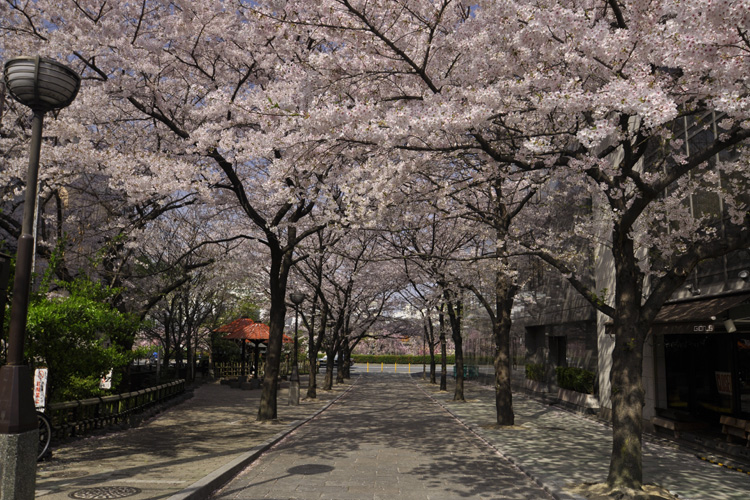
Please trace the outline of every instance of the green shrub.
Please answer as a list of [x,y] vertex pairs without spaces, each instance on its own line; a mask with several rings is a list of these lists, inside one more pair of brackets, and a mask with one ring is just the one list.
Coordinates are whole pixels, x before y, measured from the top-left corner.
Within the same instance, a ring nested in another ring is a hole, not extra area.
[[544,382],[545,374],[544,364],[530,363],[526,363],[525,368],[526,378],[530,380],[540,382]]
[[[365,363],[378,364],[382,363],[387,364],[417,364],[430,363],[430,356],[402,355],[362,355],[356,354],[351,356],[355,363]],[[455,356],[450,354],[447,358],[447,365],[455,364]],[[441,362],[441,357],[436,354],[435,359],[438,364]]]
[[589,394],[593,394],[594,390],[594,384],[596,376],[593,372],[581,368],[571,367],[556,367],[556,372],[557,384],[560,388],[572,390],[578,392]]

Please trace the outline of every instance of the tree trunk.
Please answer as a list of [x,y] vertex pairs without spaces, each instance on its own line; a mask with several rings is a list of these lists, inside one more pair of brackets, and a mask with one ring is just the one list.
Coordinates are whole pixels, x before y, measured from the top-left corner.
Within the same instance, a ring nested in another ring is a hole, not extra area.
[[349,343],[347,339],[347,341],[343,343],[340,358],[344,358],[341,361],[343,370],[343,380],[349,380],[351,377],[350,373],[351,361],[351,351],[349,347]]
[[[265,421],[277,419],[277,399],[279,372],[281,357],[286,309],[285,295],[288,275],[292,262],[292,250],[283,251],[272,248],[271,253],[270,283],[271,297],[271,304],[269,326],[269,334],[261,396],[258,413],[258,421]],[[290,234],[289,239],[293,241],[294,235]]]
[[506,275],[501,270],[496,272],[496,314],[492,322],[493,334],[495,339],[496,349],[494,362],[495,374],[495,393],[497,421],[498,425],[507,426],[514,426],[514,413],[512,401],[510,344],[511,314],[515,291],[515,287],[512,282],[512,278]]
[[642,447],[644,391],[642,381],[643,342],[636,340],[625,340],[616,334],[615,347],[612,356],[612,368],[610,376],[612,391],[611,397],[612,405],[613,442],[609,473],[607,483],[614,488],[623,488],[640,489],[643,481],[642,462]]
[[336,362],[336,369],[337,375],[336,380],[337,384],[344,384],[344,363],[345,365],[344,356],[344,350],[343,346],[339,350],[339,356]]
[[333,384],[333,374],[335,351],[326,351],[326,371],[323,390],[332,390]]
[[192,342],[192,334],[189,328],[186,334],[187,357],[186,368],[186,379],[187,383],[191,383],[195,381],[194,374],[194,354]]
[[441,349],[441,370],[440,391],[447,391],[447,347],[445,331],[445,319],[441,307],[439,314],[440,343]]
[[616,278],[614,327],[615,341],[610,375],[612,408],[613,440],[610,466],[607,482],[609,486],[615,489],[641,489],[643,482],[642,458],[643,408],[645,401],[645,393],[642,383],[643,351],[645,338],[648,328],[648,323],[643,324],[641,314],[641,304],[643,289],[643,277],[638,268],[632,240],[626,235],[620,236],[616,225],[613,241],[613,250]]
[[427,320],[428,333],[427,337],[428,341],[427,342],[429,351],[430,365],[430,372],[429,379],[431,384],[436,384],[436,368],[435,351],[434,332],[434,328],[431,316],[427,315]]
[[311,355],[308,357],[309,363],[309,373],[307,393],[307,399],[317,399],[317,393],[316,389],[317,385],[317,355]]
[[[462,336],[461,332],[462,310],[462,304],[461,300],[455,300],[455,302],[446,296],[446,305],[450,322],[455,351],[455,374],[456,382],[454,396],[454,401],[465,401],[464,390],[464,375],[463,370],[464,366],[463,359]],[[445,295],[450,295],[447,290]]]
[[627,324],[615,329],[615,346],[612,356],[612,367],[610,376],[612,391],[611,397],[612,405],[613,442],[610,466],[607,482],[612,488],[625,488],[640,489],[643,481],[642,472],[642,444],[643,422],[642,418],[645,396],[642,384],[643,352],[644,344],[643,337],[636,328]]

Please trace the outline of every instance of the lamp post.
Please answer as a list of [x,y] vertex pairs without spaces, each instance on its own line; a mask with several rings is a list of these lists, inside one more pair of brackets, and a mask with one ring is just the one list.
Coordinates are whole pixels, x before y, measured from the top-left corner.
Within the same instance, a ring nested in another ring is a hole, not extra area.
[[7,364],[0,368],[0,446],[3,450],[0,497],[21,500],[34,499],[38,426],[32,394],[32,381],[29,367],[24,364],[23,356],[29,297],[29,292],[34,243],[33,226],[42,135],[43,117],[46,112],[63,108],[74,100],[80,87],[80,76],[71,69],[53,60],[39,57],[21,57],[6,61],[4,78],[6,89],[13,98],[33,111],[32,132],[26,186],[22,230],[18,243],[17,256],[10,322]]
[[299,305],[305,300],[305,295],[300,292],[294,292],[290,294],[290,299],[295,307],[295,324],[292,369],[290,380],[290,388],[289,405],[299,405],[300,389],[300,382],[298,368],[298,311]]

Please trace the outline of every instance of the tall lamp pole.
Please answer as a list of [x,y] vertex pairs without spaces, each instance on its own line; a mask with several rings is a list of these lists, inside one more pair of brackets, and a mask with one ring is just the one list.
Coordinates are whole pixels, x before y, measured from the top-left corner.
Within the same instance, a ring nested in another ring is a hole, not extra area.
[[290,294],[290,299],[295,307],[295,322],[293,359],[292,370],[290,380],[290,392],[289,405],[298,405],[300,396],[300,381],[298,369],[298,311],[299,305],[305,300],[305,295],[300,292],[294,292]]
[[7,364],[0,368],[0,446],[7,452],[3,454],[0,477],[0,497],[20,500],[33,499],[35,495],[36,458],[38,443],[38,425],[32,394],[32,380],[29,367],[24,364],[23,353],[28,307],[34,243],[33,226],[44,113],[68,106],[76,98],[80,85],[80,76],[71,69],[53,60],[39,57],[21,57],[6,61],[4,81],[7,90],[13,98],[33,111],[32,132],[26,186],[22,228],[22,233],[18,241],[17,257],[10,322]]

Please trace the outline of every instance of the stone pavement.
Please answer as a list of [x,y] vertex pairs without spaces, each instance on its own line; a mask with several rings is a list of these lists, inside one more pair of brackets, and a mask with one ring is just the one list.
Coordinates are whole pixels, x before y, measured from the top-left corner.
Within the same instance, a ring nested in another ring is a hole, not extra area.
[[[440,392],[436,386],[419,382],[429,395],[490,445],[558,498],[580,498],[568,491],[572,484],[605,482],[607,476],[611,447],[611,428],[600,422],[540,401],[522,393],[513,393],[516,425],[511,428],[501,428],[495,425],[494,388],[468,382],[465,392],[466,402],[452,402],[453,392]],[[699,458],[696,453],[681,450],[672,442],[647,436],[644,441],[644,481],[665,488],[682,499],[699,500],[750,500],[750,475],[713,464]]]
[[288,383],[282,383],[278,398],[278,422],[262,424],[256,422],[260,390],[244,391],[216,383],[206,384],[197,388],[192,398],[166,411],[139,427],[95,437],[72,441],[62,445],[53,445],[53,459],[37,464],[36,498],[47,500],[78,498],[96,499],[125,498],[134,500],[151,499],[193,499],[204,498],[253,460],[265,449],[329,404],[346,390],[348,386],[338,386],[329,392],[318,390],[318,400],[305,400],[307,380],[302,378],[302,399],[299,406],[288,406]]
[[[606,477],[611,444],[611,430],[606,425],[515,392],[516,427],[499,429],[495,424],[493,389],[468,381],[465,402],[452,402],[452,387],[441,393],[437,387],[404,374],[364,374],[358,380],[356,370],[351,384],[336,386],[332,392],[318,391],[318,401],[303,401],[299,407],[286,406],[287,391],[283,388],[279,396],[279,423],[260,425],[255,420],[259,391],[241,391],[216,384],[198,387],[193,398],[158,416],[144,426],[109,435],[80,440],[55,448],[53,460],[39,464],[36,497],[46,499],[72,498],[204,499],[249,464],[253,464],[216,494],[216,498],[474,498],[546,498],[539,485],[557,499],[579,499],[567,489],[573,483],[603,481]],[[661,485],[685,499],[750,499],[750,475],[705,462],[663,440],[646,440],[643,476],[647,482]],[[320,411],[339,397],[326,411]]]
[[[604,424],[521,394],[513,395],[517,426],[503,429],[495,425],[494,389],[471,382],[466,383],[466,402],[453,402],[452,386],[448,392],[440,392],[437,387],[407,376],[370,374],[365,376],[339,401],[274,447],[214,496],[218,500],[238,500],[254,498],[285,499],[369,499],[390,498],[423,499],[490,498],[579,499],[570,486],[586,482],[602,482],[606,479],[611,445],[611,429]],[[665,487],[683,499],[750,499],[750,475],[708,463],[664,440],[647,439],[644,457],[644,476],[647,482]],[[507,467],[508,462],[514,464],[526,477]],[[444,409],[426,403],[427,398]],[[446,420],[447,413],[453,417],[453,423]],[[475,438],[466,438],[466,431],[472,433]]]
[[502,457],[428,397],[409,376],[390,374],[371,374],[361,376],[348,392],[326,410],[287,437],[213,497],[224,500],[275,499],[414,499],[442,500],[499,498],[516,500],[535,499],[553,499],[542,488]]

